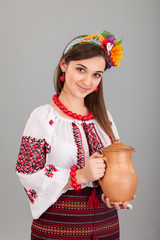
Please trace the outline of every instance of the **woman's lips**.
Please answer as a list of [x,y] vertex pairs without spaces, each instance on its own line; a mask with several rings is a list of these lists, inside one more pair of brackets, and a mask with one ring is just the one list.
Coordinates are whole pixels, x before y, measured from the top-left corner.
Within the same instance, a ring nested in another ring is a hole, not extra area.
[[78,85],[77,85],[82,91],[86,91],[90,89],[82,87]]

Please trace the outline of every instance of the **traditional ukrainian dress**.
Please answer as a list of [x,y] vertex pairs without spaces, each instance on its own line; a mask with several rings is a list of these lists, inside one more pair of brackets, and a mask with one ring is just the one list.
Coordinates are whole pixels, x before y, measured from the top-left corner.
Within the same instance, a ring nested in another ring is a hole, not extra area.
[[[75,164],[80,168],[84,166],[89,156],[96,152],[102,153],[100,149],[107,146],[112,143],[111,138],[104,132],[95,119],[85,121],[68,119],[58,114],[50,104],[45,104],[34,109],[30,115],[25,127],[23,134],[16,168],[16,172],[19,177],[22,184],[29,199],[33,220],[31,238],[32,240],[47,239],[103,239],[114,240],[119,239],[119,225],[117,212],[115,208],[109,209],[101,200],[101,188],[94,183],[90,182],[82,185],[82,189],[76,192],[72,187],[64,191],[64,187],[67,183],[69,179],[71,166]],[[96,208],[91,208],[88,204],[89,197],[93,192],[93,188],[96,189],[97,196],[101,204]],[[109,111],[108,116],[116,139],[119,139],[117,129]]]

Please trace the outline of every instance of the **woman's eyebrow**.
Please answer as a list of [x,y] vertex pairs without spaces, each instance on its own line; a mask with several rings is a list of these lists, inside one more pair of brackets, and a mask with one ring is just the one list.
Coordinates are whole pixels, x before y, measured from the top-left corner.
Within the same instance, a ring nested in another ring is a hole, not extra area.
[[[78,65],[86,69],[87,69],[87,67],[81,64],[76,64]],[[96,72],[103,73],[103,71],[94,71]]]
[[86,69],[87,69],[87,67],[81,64],[76,64],[83,67]]

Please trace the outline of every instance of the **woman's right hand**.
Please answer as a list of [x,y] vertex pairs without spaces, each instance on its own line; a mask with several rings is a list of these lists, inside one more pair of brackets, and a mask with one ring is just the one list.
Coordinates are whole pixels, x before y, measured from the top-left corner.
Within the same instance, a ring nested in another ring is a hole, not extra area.
[[105,172],[106,165],[105,164],[103,159],[103,155],[97,152],[94,153],[94,154],[89,157],[85,165],[82,169],[83,175],[86,180],[86,182],[91,182],[99,179],[102,178]]
[[[105,164],[103,159],[103,155],[98,153],[99,152],[95,152],[94,154],[89,157],[84,167],[76,171],[76,183],[78,184],[82,184],[94,181],[99,179],[102,178],[105,172],[106,165]],[[68,182],[65,186],[64,189],[67,189],[71,187],[72,185],[71,179],[69,178]]]

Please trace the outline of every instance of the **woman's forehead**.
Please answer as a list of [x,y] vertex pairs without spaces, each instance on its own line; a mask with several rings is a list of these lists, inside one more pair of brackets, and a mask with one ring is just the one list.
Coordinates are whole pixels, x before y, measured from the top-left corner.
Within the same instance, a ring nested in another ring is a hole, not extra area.
[[70,65],[75,66],[82,65],[86,67],[87,68],[101,68],[96,71],[104,70],[106,63],[105,59],[101,56],[95,56],[97,57],[87,58],[89,59],[84,59],[72,61],[70,61]]

